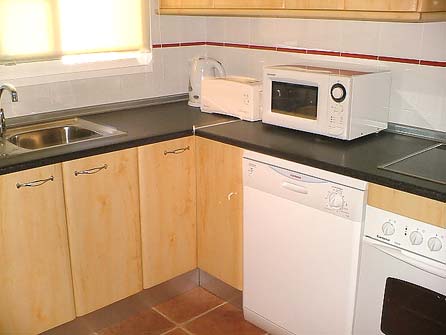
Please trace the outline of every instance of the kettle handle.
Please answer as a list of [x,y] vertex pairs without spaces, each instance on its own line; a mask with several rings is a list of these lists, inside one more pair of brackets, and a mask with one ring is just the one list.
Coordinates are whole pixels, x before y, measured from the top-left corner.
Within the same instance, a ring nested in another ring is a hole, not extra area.
[[206,60],[213,64],[218,74],[218,76],[223,78],[226,77],[226,72],[221,62],[217,60],[212,58],[209,58]]

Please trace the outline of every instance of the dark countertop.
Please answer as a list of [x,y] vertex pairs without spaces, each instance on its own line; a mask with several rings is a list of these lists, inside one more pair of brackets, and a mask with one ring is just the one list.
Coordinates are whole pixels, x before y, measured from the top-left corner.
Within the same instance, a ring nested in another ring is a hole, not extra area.
[[441,201],[446,203],[446,186],[444,185],[380,169],[376,166],[387,163],[436,144],[434,141],[386,132],[371,135],[351,141],[344,141],[307,133],[264,124],[260,122],[252,122],[241,121],[197,130],[196,135],[234,145],[250,150],[270,155],[363,180],[397,189]]
[[326,170],[394,188],[411,193],[446,202],[446,186],[439,184],[379,169],[378,165],[389,162],[437,143],[429,140],[384,132],[371,135],[349,142],[268,125],[256,122],[239,121],[229,117],[202,113],[197,109],[188,107],[184,101],[180,102],[121,110],[99,114],[82,116],[83,119],[111,126],[128,133],[126,135],[101,139],[42,150],[0,159],[0,174],[4,174],[46,165],[143,145],[193,135],[193,127],[214,126],[196,129],[196,135],[230,144]]
[[139,146],[192,135],[194,126],[204,126],[234,120],[232,117],[202,113],[196,108],[188,107],[184,101],[165,104],[91,115],[81,116],[82,119],[114,127],[127,133],[127,135],[98,139],[92,141],[76,143],[66,146],[54,147],[0,159],[0,175],[61,162],[128,148]]

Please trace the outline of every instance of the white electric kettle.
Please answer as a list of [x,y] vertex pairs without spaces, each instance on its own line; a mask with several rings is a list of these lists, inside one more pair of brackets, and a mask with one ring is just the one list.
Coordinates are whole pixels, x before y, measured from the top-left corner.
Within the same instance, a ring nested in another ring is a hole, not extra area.
[[224,68],[220,62],[212,58],[201,56],[192,59],[190,65],[189,90],[189,100],[188,105],[195,107],[200,107],[201,97],[201,82],[204,77],[225,77],[226,75]]

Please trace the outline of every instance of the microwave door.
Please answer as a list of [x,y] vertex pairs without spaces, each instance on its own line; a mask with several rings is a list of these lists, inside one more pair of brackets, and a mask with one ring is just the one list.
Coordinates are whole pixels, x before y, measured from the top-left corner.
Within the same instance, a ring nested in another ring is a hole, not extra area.
[[328,85],[327,80],[322,79],[313,81],[287,79],[278,77],[273,78],[269,77],[269,83],[270,87],[265,106],[263,121],[269,123],[315,133],[319,133],[326,128],[327,108],[327,95]]
[[272,113],[276,113],[298,118],[304,118],[302,119],[317,121],[318,119],[318,101],[319,89],[317,85],[308,85],[277,81],[272,81],[272,87],[271,96],[272,94],[271,109]]

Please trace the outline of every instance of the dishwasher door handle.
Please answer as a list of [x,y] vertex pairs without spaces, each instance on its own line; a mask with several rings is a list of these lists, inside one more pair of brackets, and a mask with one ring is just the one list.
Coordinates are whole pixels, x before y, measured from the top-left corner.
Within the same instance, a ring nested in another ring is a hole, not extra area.
[[306,187],[302,186],[287,182],[282,182],[282,187],[291,191],[303,194],[308,194],[308,190]]

